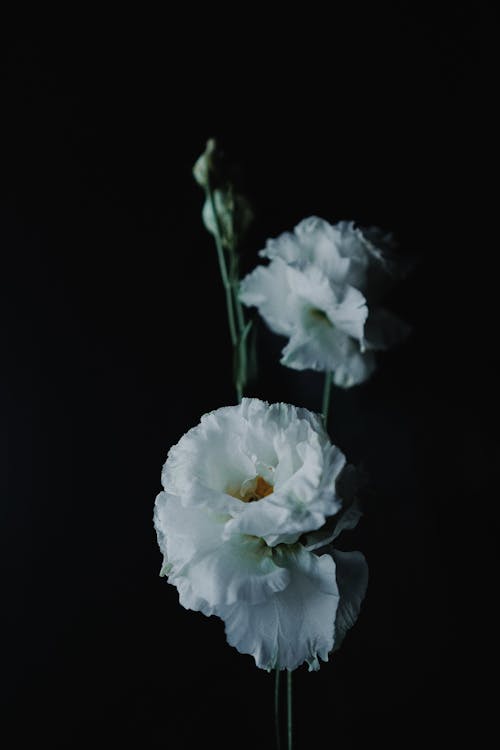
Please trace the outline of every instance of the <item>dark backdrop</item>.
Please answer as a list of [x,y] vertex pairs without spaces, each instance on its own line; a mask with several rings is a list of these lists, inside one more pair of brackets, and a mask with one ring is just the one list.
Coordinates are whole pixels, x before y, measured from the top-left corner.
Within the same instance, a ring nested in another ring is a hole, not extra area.
[[[200,222],[202,195],[190,171],[208,136],[217,135],[242,166],[244,185],[256,208],[257,221],[247,247],[243,269],[250,270],[264,241],[314,213],[332,221],[351,219],[395,231],[403,250],[421,258],[413,274],[390,295],[390,305],[414,327],[408,342],[381,358],[378,373],[362,388],[333,393],[331,431],[336,442],[370,477],[370,501],[360,528],[344,537],[345,549],[361,548],[369,560],[371,581],[361,617],[339,653],[315,675],[300,669],[295,679],[297,746],[360,748],[370,740],[393,749],[454,741],[471,725],[476,741],[491,711],[473,664],[491,668],[492,653],[479,657],[478,644],[490,642],[492,589],[481,584],[495,562],[494,501],[499,458],[494,391],[499,366],[493,325],[497,297],[493,234],[482,186],[490,168],[487,65],[489,17],[481,6],[461,4],[446,12],[404,2],[374,11],[355,6],[328,19],[310,11],[271,22],[268,15],[230,11],[227,33],[219,16],[181,18],[53,18],[29,31],[4,25],[0,194],[2,337],[2,499],[2,731],[9,747],[101,745],[148,747],[272,747],[272,678],[226,644],[221,622],[180,608],[176,591],[158,576],[161,560],[152,525],[152,510],[168,448],[207,411],[234,402],[225,309],[213,245]],[[277,362],[282,342],[259,327],[260,376],[250,394],[320,409],[322,377],[283,369]]]

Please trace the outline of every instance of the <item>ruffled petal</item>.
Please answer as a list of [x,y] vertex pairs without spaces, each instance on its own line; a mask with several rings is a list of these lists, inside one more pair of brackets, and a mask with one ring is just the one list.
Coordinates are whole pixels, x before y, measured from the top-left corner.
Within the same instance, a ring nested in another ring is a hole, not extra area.
[[311,255],[309,249],[301,246],[295,234],[291,232],[284,232],[276,238],[267,240],[265,248],[259,251],[260,257],[266,257],[272,260],[280,258],[287,264],[296,264],[300,265],[311,261]]
[[336,485],[338,494],[341,499],[342,506],[340,511],[333,516],[327,518],[325,523],[317,530],[304,534],[300,539],[300,543],[307,549],[321,554],[323,548],[334,540],[344,531],[351,530],[356,527],[362,515],[361,506],[356,493],[362,485],[360,472],[351,465],[346,465],[338,477]]
[[160,548],[165,557],[165,561],[168,567],[168,571],[174,569],[178,571],[188,561],[197,556],[202,556],[215,548],[221,543],[225,520],[227,516],[220,517],[215,513],[201,511],[197,508],[184,507],[181,498],[162,491],[156,498],[154,514],[154,522]]
[[291,337],[289,341],[282,351],[281,363],[285,366],[298,370],[310,369],[323,372],[334,371],[343,364],[346,358],[352,355],[354,346],[360,347],[343,332],[333,327],[322,327],[318,326],[317,329],[306,331],[298,328]]
[[339,251],[339,232],[335,226],[316,216],[312,216],[301,221],[295,228],[293,232],[285,232],[275,239],[268,240],[264,249],[260,252],[261,256],[271,258],[281,258],[288,264],[301,268],[312,263],[319,268],[326,274],[330,281],[343,284],[347,279],[351,263],[349,257],[343,257]]
[[[336,480],[345,464],[345,457],[339,449],[332,445],[321,447],[317,433],[310,430],[306,433],[307,441],[296,443],[283,439],[281,448],[277,446],[278,463],[275,472],[275,483],[273,493],[255,503],[247,504],[241,513],[227,522],[224,535],[228,538],[234,533],[243,533],[262,537],[269,546],[294,543],[306,531],[320,528],[325,522],[325,518],[336,513],[342,505],[336,491]],[[287,455],[286,447],[290,454],[292,445],[296,455]]]
[[199,424],[187,432],[176,445],[171,448],[162,472],[162,482],[166,491],[181,497],[185,505],[205,505],[222,512],[238,514],[241,505],[240,501],[228,494],[232,487],[239,487],[246,480],[255,475],[255,467],[243,445],[249,425],[241,418],[240,408],[234,407],[226,407],[204,415]]
[[214,514],[201,512],[197,509],[185,508],[177,497],[161,493],[157,500],[155,522],[167,559],[167,573],[169,581],[178,587],[181,594],[181,603],[188,608],[199,609],[199,599],[212,607],[222,604],[229,605],[239,601],[255,603],[265,600],[288,585],[290,576],[287,570],[274,562],[272,550],[259,539],[237,536],[223,539],[224,519]]
[[333,371],[333,381],[338,387],[348,388],[362,383],[369,379],[376,367],[375,358],[373,352],[361,352],[354,341],[350,339],[350,345],[345,353],[345,357]]
[[336,289],[336,304],[332,308],[328,310],[328,314],[334,326],[351,337],[361,342],[363,341],[365,323],[368,316],[368,310],[364,296],[360,291],[351,286],[345,286]]
[[298,501],[293,506],[288,500],[288,505],[284,504],[283,499],[278,497],[274,493],[257,503],[249,504],[248,509],[236,518],[229,520],[226,525],[225,538],[230,538],[235,534],[244,534],[253,535],[263,538],[270,547],[280,544],[294,544],[305,530],[318,528],[324,523],[325,517],[324,513],[310,509]]
[[365,298],[360,291],[348,285],[333,284],[320,268],[314,265],[309,265],[301,269],[288,266],[286,270],[289,286],[296,297],[302,301],[301,323],[306,330],[311,326],[324,325],[329,323],[350,336],[361,340],[363,336],[363,331],[368,312]]
[[282,259],[278,258],[271,262],[269,266],[259,266],[242,280],[240,285],[239,298],[246,306],[256,306],[269,327],[276,333],[287,336],[291,334],[300,315],[300,302],[290,288],[288,281],[287,267]]
[[294,232],[300,245],[308,248],[308,252],[311,262],[326,273],[330,281],[339,284],[351,283],[349,279],[351,260],[340,252],[340,235],[337,225],[333,225],[318,217],[313,216],[303,220],[295,227]]
[[365,557],[359,551],[345,552],[331,549],[335,561],[337,582],[340,595],[340,600],[335,623],[335,649],[339,648],[347,632],[355,623],[358,618],[364,597],[365,597],[368,583],[368,567]]
[[344,281],[363,291],[371,291],[375,280],[395,274],[395,265],[391,248],[395,245],[392,235],[375,227],[365,228],[357,227],[353,221],[340,221],[335,226],[338,237],[338,248],[340,255],[349,260],[349,269]]
[[267,601],[252,606],[241,602],[231,607],[218,608],[217,614],[225,621],[227,641],[241,653],[252,655],[258,667],[269,670],[277,666],[281,669],[293,670],[307,661],[310,670],[319,668],[319,659],[326,661],[334,643],[334,626],[339,597],[335,574],[335,564],[330,554],[319,557],[296,545],[290,549],[278,548],[275,552],[276,561],[287,568],[291,577],[288,587]]

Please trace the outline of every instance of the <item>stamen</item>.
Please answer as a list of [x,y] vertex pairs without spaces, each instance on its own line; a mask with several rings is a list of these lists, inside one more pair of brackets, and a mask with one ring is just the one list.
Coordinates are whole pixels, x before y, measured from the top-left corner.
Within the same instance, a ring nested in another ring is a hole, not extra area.
[[311,308],[309,311],[310,316],[314,318],[316,321],[328,324],[329,326],[333,326],[333,325],[327,315],[324,311],[318,308]]
[[233,495],[244,502],[253,502],[264,498],[273,493],[274,487],[260,475],[254,479],[243,484],[238,493]]

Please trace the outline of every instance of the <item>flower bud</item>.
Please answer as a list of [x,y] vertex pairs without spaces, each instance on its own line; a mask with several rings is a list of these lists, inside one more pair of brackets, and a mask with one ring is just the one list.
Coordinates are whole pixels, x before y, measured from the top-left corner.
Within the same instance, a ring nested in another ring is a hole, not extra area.
[[208,187],[209,181],[215,171],[215,166],[214,159],[216,151],[216,140],[212,138],[207,141],[205,150],[197,160],[193,168],[193,175],[196,181],[201,187],[206,188]]
[[[225,247],[233,247],[237,241],[247,230],[253,219],[253,212],[247,199],[240,194],[236,194],[231,190],[218,190],[213,190],[213,202],[218,219],[222,242]],[[207,196],[202,212],[203,223],[208,231],[214,236],[217,232],[217,226],[211,199]]]

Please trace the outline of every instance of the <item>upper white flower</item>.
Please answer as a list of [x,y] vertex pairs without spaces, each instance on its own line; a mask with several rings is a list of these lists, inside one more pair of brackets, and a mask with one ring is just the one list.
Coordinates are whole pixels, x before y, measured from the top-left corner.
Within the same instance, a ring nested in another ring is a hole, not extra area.
[[341,221],[333,225],[322,219],[314,216],[302,220],[295,228],[293,232],[285,232],[275,239],[268,240],[265,247],[259,254],[270,259],[279,258],[302,269],[310,263],[322,270],[330,281],[340,284],[349,284],[366,293],[370,268],[379,266],[389,270],[392,266],[389,254],[389,247],[392,241],[391,235],[384,235],[377,227],[364,230],[356,226],[354,222]]
[[293,233],[287,232],[268,242],[259,255],[272,259],[268,266],[259,266],[241,282],[240,298],[245,304],[255,306],[273,331],[290,339],[283,351],[282,364],[295,369],[310,369],[333,372],[334,381],[338,386],[348,387],[362,382],[370,376],[375,366],[373,350],[386,348],[404,335],[406,327],[384,309],[368,310],[366,295],[369,289],[370,272],[375,268],[390,268],[385,252],[371,240],[379,237],[387,243],[380,230],[372,229],[364,232],[351,222],[342,222],[334,225],[313,216],[299,223]]
[[[317,414],[285,404],[270,405],[257,399],[244,399],[239,406],[221,408],[205,416],[170,451],[161,476],[164,490],[155,500],[155,523],[159,544],[164,556],[163,572],[178,589],[182,606],[221,617],[225,622],[228,641],[239,650],[253,655],[259,667],[270,669],[277,665],[292,670],[306,660],[312,668],[318,668],[318,656],[326,660],[335,643],[335,628],[340,639],[347,611],[357,613],[366,587],[366,572],[357,552],[347,560],[347,569],[352,563],[361,573],[357,586],[347,586],[340,619],[336,619],[340,595],[333,553],[318,555],[318,532],[341,507],[335,483],[346,461],[342,453],[330,441]],[[333,538],[329,531],[325,543]]]

